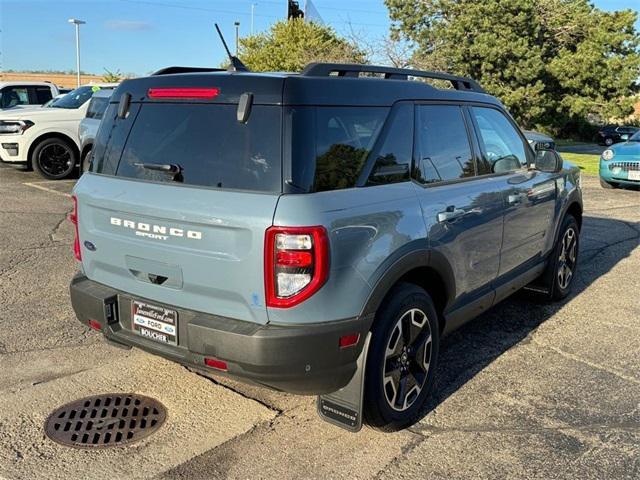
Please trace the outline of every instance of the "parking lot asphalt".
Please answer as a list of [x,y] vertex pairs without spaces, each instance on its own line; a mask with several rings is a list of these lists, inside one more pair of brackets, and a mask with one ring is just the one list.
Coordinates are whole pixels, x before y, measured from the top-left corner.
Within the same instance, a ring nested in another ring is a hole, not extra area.
[[[585,213],[578,275],[572,296],[560,304],[546,304],[528,292],[518,293],[444,340],[436,386],[421,421],[410,429],[391,435],[368,430],[353,435],[320,421],[315,414],[315,398],[282,394],[218,378],[208,378],[175,364],[136,350],[125,351],[110,346],[76,321],[68,299],[68,282],[77,268],[71,252],[73,229],[65,217],[71,209],[70,191],[74,181],[47,182],[30,173],[0,166],[0,477],[9,479],[236,478],[581,478],[640,478],[640,191],[601,190],[596,177],[584,177]],[[45,438],[42,424],[53,408],[83,396],[109,392],[135,392],[159,399],[168,409],[168,421],[157,433],[132,446],[96,451],[68,449]]]

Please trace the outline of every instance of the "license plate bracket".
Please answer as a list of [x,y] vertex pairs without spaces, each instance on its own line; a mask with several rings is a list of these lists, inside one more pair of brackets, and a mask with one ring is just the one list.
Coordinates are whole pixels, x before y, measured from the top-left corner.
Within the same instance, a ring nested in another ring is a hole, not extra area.
[[132,330],[139,335],[159,343],[176,346],[178,345],[178,314],[176,310],[169,309],[161,306],[135,300],[133,300],[131,306],[132,313],[131,317],[132,325]]
[[628,173],[628,179],[634,181],[640,181],[640,170],[629,170]]

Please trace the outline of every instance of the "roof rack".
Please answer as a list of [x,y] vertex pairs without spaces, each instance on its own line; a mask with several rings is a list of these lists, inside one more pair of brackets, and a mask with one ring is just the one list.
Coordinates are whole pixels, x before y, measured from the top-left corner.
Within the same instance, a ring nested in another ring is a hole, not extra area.
[[187,73],[208,72],[227,71],[224,69],[219,68],[199,67],[192,67],[174,66],[163,68],[151,74],[151,76],[166,75],[172,74]]
[[456,90],[466,90],[481,93],[486,93],[484,89],[474,80],[466,77],[462,77],[440,72],[436,72],[369,65],[354,64],[320,63],[312,63],[307,65],[301,73],[302,76],[310,76],[319,77],[336,75],[340,77],[347,77],[358,78],[360,73],[374,73],[383,74],[385,79],[408,80],[409,76],[449,81]]

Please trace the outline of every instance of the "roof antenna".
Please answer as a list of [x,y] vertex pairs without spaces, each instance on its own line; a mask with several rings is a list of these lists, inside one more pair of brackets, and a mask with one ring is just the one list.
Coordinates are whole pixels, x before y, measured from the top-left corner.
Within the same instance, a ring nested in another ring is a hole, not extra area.
[[228,56],[230,60],[230,64],[227,70],[230,71],[248,71],[248,69],[240,60],[240,59],[233,55],[231,53],[224,38],[220,29],[217,23],[214,23],[215,27],[225,49]]

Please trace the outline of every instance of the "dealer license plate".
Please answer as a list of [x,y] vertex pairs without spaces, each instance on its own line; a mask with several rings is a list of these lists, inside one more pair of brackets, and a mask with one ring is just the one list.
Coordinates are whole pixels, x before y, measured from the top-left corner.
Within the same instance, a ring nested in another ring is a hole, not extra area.
[[628,173],[628,179],[631,180],[640,181],[640,170],[636,171],[637,170],[630,170]]
[[177,345],[178,333],[178,318],[177,311],[146,303],[137,301],[132,301],[132,329],[138,334],[146,338],[162,343],[172,345]]

